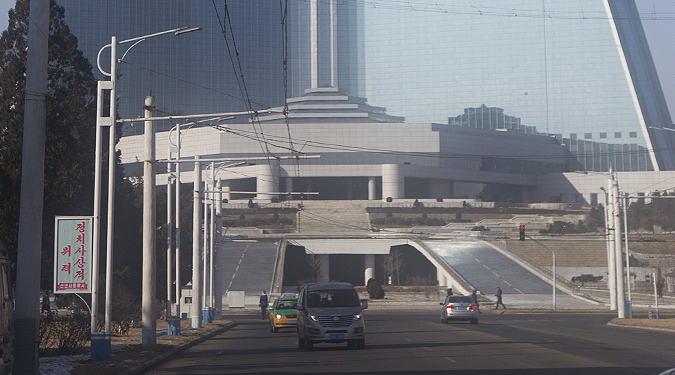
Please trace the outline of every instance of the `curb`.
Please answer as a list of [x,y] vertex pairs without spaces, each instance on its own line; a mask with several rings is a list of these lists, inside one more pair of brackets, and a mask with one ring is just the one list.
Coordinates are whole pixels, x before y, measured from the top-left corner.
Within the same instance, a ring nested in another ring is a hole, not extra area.
[[224,325],[224,327],[200,337],[190,342],[174,348],[161,355],[146,362],[140,363],[137,367],[121,372],[120,375],[137,375],[149,370],[168,359],[176,354],[188,349],[228,330],[235,326],[235,323],[231,322]]
[[609,322],[606,325],[615,327],[632,328],[655,331],[668,332],[675,333],[675,329],[657,327],[639,326],[632,326],[617,324]]

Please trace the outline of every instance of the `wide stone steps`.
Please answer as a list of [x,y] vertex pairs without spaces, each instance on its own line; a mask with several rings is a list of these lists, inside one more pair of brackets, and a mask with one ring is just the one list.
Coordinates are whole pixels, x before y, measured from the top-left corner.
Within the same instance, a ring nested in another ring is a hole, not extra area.
[[369,215],[366,211],[366,201],[303,201],[300,211],[298,211],[296,220],[298,233],[307,234],[337,234],[366,232],[370,231]]

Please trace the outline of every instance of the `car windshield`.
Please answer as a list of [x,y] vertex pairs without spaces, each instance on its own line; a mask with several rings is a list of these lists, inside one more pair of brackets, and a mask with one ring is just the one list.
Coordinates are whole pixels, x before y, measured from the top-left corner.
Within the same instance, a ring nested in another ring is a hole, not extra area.
[[342,289],[337,290],[322,290],[310,291],[308,294],[307,306],[311,308],[322,307],[356,307],[361,305],[357,294],[354,290]]
[[471,296],[449,296],[446,303],[472,303],[474,302]]
[[297,300],[285,300],[281,301],[277,301],[276,305],[276,309],[295,309]]

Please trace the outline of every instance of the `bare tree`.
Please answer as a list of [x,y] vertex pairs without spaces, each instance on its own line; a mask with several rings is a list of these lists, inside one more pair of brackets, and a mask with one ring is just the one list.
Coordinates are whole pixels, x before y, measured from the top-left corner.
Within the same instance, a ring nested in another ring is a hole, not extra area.
[[392,284],[396,285],[400,285],[400,274],[406,263],[401,259],[401,252],[397,249],[395,249],[389,253],[391,254],[384,256],[383,262],[383,266],[386,276],[391,279]]

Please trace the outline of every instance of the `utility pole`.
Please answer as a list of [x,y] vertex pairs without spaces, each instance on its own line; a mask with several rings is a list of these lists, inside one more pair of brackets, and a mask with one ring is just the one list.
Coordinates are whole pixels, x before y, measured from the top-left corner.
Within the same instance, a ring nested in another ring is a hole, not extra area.
[[[153,121],[145,121],[144,137],[145,143],[145,154],[143,188],[143,274],[142,297],[142,345],[156,345],[156,258],[155,254],[156,236],[156,199],[155,152],[155,131]],[[155,106],[154,96],[150,95],[145,98],[145,118],[151,118]]]
[[616,293],[616,272],[615,268],[616,266],[614,240],[614,221],[612,217],[613,211],[611,194],[612,188],[612,181],[610,177],[608,181],[608,189],[601,188],[605,193],[606,200],[605,220],[606,224],[607,248],[608,270],[608,283],[610,298],[610,310],[617,310]]
[[192,328],[202,328],[202,317],[200,316],[202,303],[201,288],[201,278],[202,278],[200,266],[201,256],[200,242],[201,238],[200,222],[201,198],[201,166],[198,155],[196,154],[194,164],[193,215],[193,261],[192,268],[193,272],[192,283],[192,295],[191,316]]
[[625,318],[625,293],[624,270],[622,258],[622,246],[621,231],[619,190],[618,187],[618,177],[616,171],[611,177],[612,187],[613,211],[614,229],[615,227],[614,233],[616,272],[616,285],[618,318]]
[[46,113],[48,45],[50,2],[46,0],[34,0],[30,2],[26,75],[22,161],[20,209],[17,262],[16,305],[16,317],[13,328],[15,333],[14,346],[14,374],[39,374],[38,332],[39,324],[39,300],[41,265],[43,205],[44,191],[44,170]]
[[632,298],[631,291],[630,268],[630,261],[628,243],[628,233],[627,214],[628,202],[627,198],[628,194],[624,192],[623,199],[623,204],[624,232],[626,267],[627,298],[626,313],[626,318],[632,318]]
[[173,212],[172,203],[173,199],[172,194],[172,163],[167,163],[167,243],[166,241],[167,247],[166,253],[167,259],[166,266],[167,271],[166,280],[167,293],[166,304],[166,311],[165,315],[168,323],[168,321],[172,311],[172,250],[173,252],[172,243],[173,219]]

